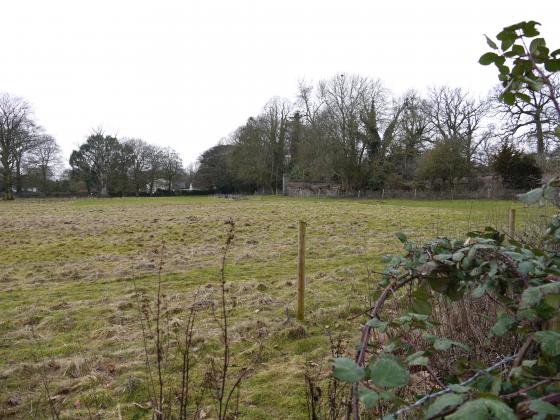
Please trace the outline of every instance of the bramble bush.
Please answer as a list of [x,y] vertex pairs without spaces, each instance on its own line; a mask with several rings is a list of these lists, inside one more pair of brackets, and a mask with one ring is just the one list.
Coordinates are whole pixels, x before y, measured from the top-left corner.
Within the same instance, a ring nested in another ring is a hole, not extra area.
[[[386,258],[386,267],[374,293],[375,303],[367,313],[369,319],[362,329],[361,339],[354,358],[340,357],[334,359],[333,376],[339,380],[351,384],[350,412],[352,418],[379,416],[389,419],[410,415],[418,418],[420,409],[425,419],[475,419],[560,418],[560,328],[560,214],[553,218],[539,247],[516,241],[488,226],[483,232],[470,232],[465,239],[438,238],[423,244],[414,243],[401,233],[397,235],[406,253]],[[522,89],[538,90],[547,89],[560,116],[560,110],[550,79],[560,68],[560,49],[550,52],[543,37],[539,39],[538,22],[530,21],[506,27],[496,36],[501,46],[486,36],[488,44],[493,50],[480,58],[481,65],[496,64],[504,90],[500,98],[511,106],[518,100],[528,100]],[[484,299],[498,309],[494,322],[484,333],[489,341],[510,338],[511,350],[490,361],[491,357],[474,357],[481,354],[459,340],[437,335],[441,330],[434,314],[447,302]],[[519,197],[528,205],[551,201],[557,204],[560,179],[553,179],[543,186]],[[410,390],[418,371],[427,372],[433,384],[431,393],[419,396]],[[433,368],[446,358],[452,366],[444,373]],[[382,335],[386,338],[382,340],[371,340]],[[560,138],[560,127],[556,131]]]

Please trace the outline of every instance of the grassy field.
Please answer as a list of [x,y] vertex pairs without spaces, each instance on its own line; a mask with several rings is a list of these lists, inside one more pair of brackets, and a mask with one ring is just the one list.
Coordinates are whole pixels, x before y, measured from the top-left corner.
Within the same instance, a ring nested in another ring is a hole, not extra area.
[[[235,366],[250,366],[250,373],[241,388],[240,407],[243,418],[306,418],[303,367],[307,361],[328,361],[330,336],[340,335],[351,343],[356,338],[361,320],[346,320],[367,308],[368,270],[381,270],[381,256],[401,251],[394,234],[401,231],[413,238],[422,239],[440,235],[458,235],[490,224],[504,226],[508,207],[519,207],[519,225],[523,225],[526,210],[510,202],[484,201],[368,201],[272,198],[228,199],[188,198],[49,200],[22,200],[0,204],[0,417],[24,418],[49,416],[46,389],[65,419],[97,415],[104,418],[139,418],[148,415],[144,351],[134,285],[147,296],[154,296],[161,261],[166,310],[172,323],[180,326],[197,290],[201,300],[215,302],[219,295],[219,270],[227,228],[223,221],[231,217],[235,223],[235,237],[225,270],[231,316],[231,335]],[[306,320],[302,327],[293,319],[297,260],[297,220],[308,221]],[[209,311],[201,311],[195,334],[198,377],[208,357],[218,346],[218,328]],[[204,409],[212,418],[210,405]]]

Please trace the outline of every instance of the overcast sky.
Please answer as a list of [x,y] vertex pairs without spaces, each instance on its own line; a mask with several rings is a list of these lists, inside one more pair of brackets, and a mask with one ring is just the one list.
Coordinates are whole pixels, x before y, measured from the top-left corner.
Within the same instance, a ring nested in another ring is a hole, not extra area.
[[536,20],[542,23],[541,32],[553,48],[560,48],[560,0],[539,1],[537,6],[526,1],[345,0],[333,1],[280,0],[166,1],[113,0],[107,1],[5,0],[0,7],[0,90],[26,98],[34,107],[36,119],[62,144],[65,160],[96,126],[120,137],[138,137],[155,144],[172,146],[179,151],[187,164],[258,112],[271,96],[294,98],[298,80],[316,81],[344,72],[379,78],[397,95],[411,88],[422,90],[428,86],[445,84],[464,87],[478,95],[485,95],[497,79],[495,69],[477,64],[478,57],[487,49],[483,34],[495,35],[504,26],[523,20]]

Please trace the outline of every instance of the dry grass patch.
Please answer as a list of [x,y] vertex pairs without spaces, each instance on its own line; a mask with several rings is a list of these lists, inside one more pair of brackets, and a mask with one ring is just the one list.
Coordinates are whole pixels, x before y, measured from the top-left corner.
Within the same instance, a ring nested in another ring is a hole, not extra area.
[[[0,260],[0,415],[24,419],[37,412],[49,415],[42,378],[47,376],[49,392],[62,418],[97,415],[115,418],[119,406],[124,418],[148,416],[146,383],[141,330],[132,279],[141,293],[153,297],[156,283],[158,262],[163,259],[163,289],[170,325],[180,327],[197,290],[199,302],[215,303],[223,244],[227,233],[223,221],[231,217],[236,222],[236,235],[226,268],[228,305],[231,309],[232,349],[239,363],[253,366],[242,386],[240,409],[245,418],[305,418],[304,365],[310,360],[329,359],[329,336],[343,334],[349,341],[357,338],[357,323],[347,319],[368,308],[368,269],[381,269],[381,256],[401,250],[394,233],[402,230],[411,238],[420,239],[445,234],[459,234],[505,218],[509,202],[437,202],[314,200],[275,198],[236,200],[209,198],[105,199],[103,200],[20,200],[12,203],[0,202],[1,243]],[[297,220],[303,217],[308,223],[306,323],[300,326],[293,320],[297,243]],[[204,351],[215,347],[218,329],[209,310],[201,310],[195,337],[195,357],[202,363]]]

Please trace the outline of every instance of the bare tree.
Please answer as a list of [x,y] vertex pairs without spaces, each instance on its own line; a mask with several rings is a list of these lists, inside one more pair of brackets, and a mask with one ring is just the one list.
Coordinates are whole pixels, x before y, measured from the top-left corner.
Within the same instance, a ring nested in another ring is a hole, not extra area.
[[48,193],[48,180],[55,173],[55,168],[62,163],[61,155],[61,150],[54,137],[47,134],[38,136],[31,151],[31,164],[38,169],[41,176],[42,190],[44,194]]
[[[529,100],[523,101],[517,101],[511,106],[506,104],[498,98],[500,92],[496,90],[492,95],[492,99],[495,107],[497,107],[497,115],[501,116],[503,121],[503,131],[502,136],[506,138],[512,138],[536,146],[536,151],[538,159],[541,163],[545,161],[548,143],[558,142],[554,132],[556,126],[560,125],[560,118],[557,113],[551,96],[548,92],[531,90],[525,87],[522,92],[526,95]],[[558,77],[554,78],[551,77],[550,80],[554,90],[556,91],[556,96],[560,96],[560,82]]]
[[339,74],[328,80],[319,82],[319,92],[325,105],[324,110],[327,117],[327,133],[335,140],[339,147],[339,151],[336,155],[335,165],[343,184],[343,188],[349,190],[360,188],[363,179],[362,164],[366,155],[366,145],[360,133],[361,116],[364,106],[364,101],[369,101],[371,84],[368,79],[357,75]]
[[450,140],[459,142],[467,165],[472,165],[479,150],[492,133],[484,124],[485,118],[489,115],[490,105],[489,101],[473,99],[468,93],[460,88],[452,88],[444,86],[430,89],[428,110],[432,129],[434,137],[446,141]]
[[13,174],[17,193],[21,193],[23,189],[23,183],[24,169],[28,160],[31,157],[30,154],[37,146],[38,141],[42,128],[36,125],[34,121],[26,120],[25,122],[16,133],[16,138],[17,138],[14,156],[15,157],[14,168],[14,174]]
[[427,109],[427,102],[416,91],[409,91],[398,102],[403,107],[401,116],[398,121],[394,131],[394,137],[395,139],[389,147],[392,161],[396,163],[399,173],[405,179],[413,179],[415,168],[418,158],[430,140],[429,133],[429,119]]
[[151,196],[154,192],[154,189],[156,181],[161,175],[163,168],[163,161],[164,153],[163,149],[155,145],[148,145],[147,152],[147,169],[146,174],[148,187],[148,191]]
[[289,116],[291,109],[291,104],[286,100],[275,97],[270,100],[265,106],[264,110],[260,118],[263,130],[263,138],[265,145],[266,160],[269,168],[267,177],[270,189],[276,192],[278,188],[281,184],[282,176],[286,168],[286,155],[288,151],[287,137],[289,120]]
[[0,162],[2,166],[4,199],[9,200],[13,200],[13,172],[18,161],[18,157],[21,150],[21,144],[24,138],[23,134],[25,127],[31,120],[31,107],[24,99],[10,95],[3,92],[0,96]]
[[173,180],[184,171],[182,161],[179,155],[176,151],[168,147],[163,149],[162,158],[162,172],[163,178],[167,181],[168,187],[168,191],[173,191]]
[[131,163],[130,175],[131,181],[134,187],[136,196],[139,196],[141,191],[145,191],[148,184],[148,173],[150,169],[150,164],[152,148],[148,143],[140,139],[130,138],[132,139],[127,139],[123,142],[129,147],[132,162]]
[[304,121],[308,124],[312,126],[316,125],[317,118],[321,111],[322,107],[324,104],[322,97],[317,94],[317,90],[314,90],[313,85],[308,83],[301,79],[298,83],[298,90],[296,104],[300,110],[300,114],[304,116]]

